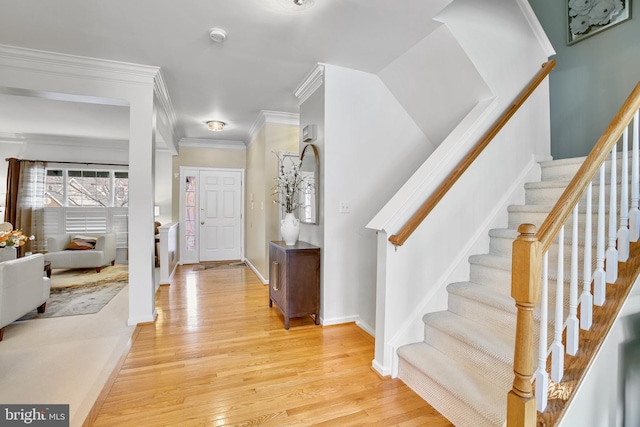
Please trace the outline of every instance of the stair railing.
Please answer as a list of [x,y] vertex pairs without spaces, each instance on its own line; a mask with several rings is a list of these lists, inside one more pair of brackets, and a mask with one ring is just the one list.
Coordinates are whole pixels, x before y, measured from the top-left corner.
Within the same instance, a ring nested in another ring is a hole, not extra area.
[[510,119],[519,109],[539,85],[549,74],[556,64],[556,60],[550,60],[542,65],[542,67],[538,72],[510,105],[461,161],[456,166],[409,220],[397,233],[389,237],[389,241],[396,246],[402,246],[409,237],[442,199],[469,167],[488,145]]
[[[521,224],[518,230],[520,234],[513,244],[512,285],[511,295],[516,301],[517,315],[513,386],[507,397],[507,426],[536,426],[537,411],[543,412],[547,405],[549,374],[547,370],[547,355],[551,354],[551,380],[557,383],[563,380],[565,352],[574,356],[578,350],[579,329],[587,330],[591,328],[593,304],[600,306],[605,303],[606,283],[615,283],[618,273],[618,261],[625,262],[629,255],[629,242],[638,240],[640,235],[639,186],[639,163],[640,83],[638,83],[537,231],[533,224]],[[596,266],[592,270],[592,206],[593,188],[598,185],[596,234]],[[534,366],[534,311],[540,299],[539,315],[538,367],[535,373],[535,397],[533,392]],[[555,292],[550,295],[549,288],[550,265],[548,252],[557,241],[557,258]],[[631,195],[628,190],[628,140],[630,127],[632,135],[632,152]],[[579,203],[584,195],[584,238],[579,242]],[[568,308],[566,307],[564,293],[567,280],[564,273],[565,262],[570,264]],[[580,294],[578,270],[580,245],[583,249],[582,291]],[[570,229],[570,259],[565,260],[565,227]],[[617,158],[622,160],[620,191],[617,186]],[[606,167],[607,157],[609,161],[610,189],[606,188]],[[553,322],[550,321],[549,308],[553,294],[555,300],[553,304]],[[549,347],[547,333],[553,327],[553,341]],[[608,216],[608,235],[605,242],[605,226]],[[609,191],[608,213],[606,209],[606,191]],[[618,143],[622,138],[622,151],[618,153]],[[565,344],[561,341],[566,327]],[[580,304],[580,321],[576,315]],[[618,196],[620,203],[620,214],[618,217]],[[593,295],[590,289],[593,281]]]

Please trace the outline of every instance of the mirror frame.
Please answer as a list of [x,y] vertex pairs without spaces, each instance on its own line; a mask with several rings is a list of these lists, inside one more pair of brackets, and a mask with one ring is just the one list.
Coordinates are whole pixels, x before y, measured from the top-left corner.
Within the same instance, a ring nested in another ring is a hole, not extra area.
[[[314,181],[314,206],[313,221],[307,220],[305,215],[302,214],[305,209],[304,205],[300,207],[298,212],[301,223],[314,224],[318,224],[319,220],[318,196],[319,180],[319,158],[316,146],[312,144],[307,144],[303,149],[300,158],[300,167],[301,173],[304,169],[303,168],[305,158],[305,154],[308,158],[312,153],[314,157],[313,171]],[[304,188],[299,196],[299,200],[303,200]]]

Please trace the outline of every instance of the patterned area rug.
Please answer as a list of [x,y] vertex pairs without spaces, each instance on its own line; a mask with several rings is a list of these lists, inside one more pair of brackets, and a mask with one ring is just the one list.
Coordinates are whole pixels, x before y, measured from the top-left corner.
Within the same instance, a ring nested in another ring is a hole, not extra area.
[[195,265],[192,269],[192,271],[199,271],[213,269],[225,269],[232,268],[247,267],[246,262],[234,261],[220,261],[218,262],[214,262],[202,263]]
[[35,309],[21,318],[23,320],[68,316],[97,313],[119,292],[128,284],[128,265],[118,265],[103,267],[100,273],[96,273],[94,269],[83,269],[53,270],[51,278],[52,284],[50,296],[47,304],[45,313],[38,313]]

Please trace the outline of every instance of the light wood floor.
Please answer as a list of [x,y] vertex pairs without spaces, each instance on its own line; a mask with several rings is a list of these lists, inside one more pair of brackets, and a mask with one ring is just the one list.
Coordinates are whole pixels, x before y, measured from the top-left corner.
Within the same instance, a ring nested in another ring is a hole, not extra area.
[[160,288],[155,299],[159,315],[155,323],[136,327],[130,352],[123,357],[121,365],[112,376],[85,422],[86,426],[305,426],[313,425],[340,426],[358,425],[374,426],[448,426],[452,425],[399,380],[379,377],[371,368],[374,350],[373,338],[353,324],[325,327],[314,325],[311,318],[292,319],[290,331],[284,330],[284,319],[276,307],[268,308],[268,290],[248,268],[196,270],[187,265],[179,268],[172,285]]

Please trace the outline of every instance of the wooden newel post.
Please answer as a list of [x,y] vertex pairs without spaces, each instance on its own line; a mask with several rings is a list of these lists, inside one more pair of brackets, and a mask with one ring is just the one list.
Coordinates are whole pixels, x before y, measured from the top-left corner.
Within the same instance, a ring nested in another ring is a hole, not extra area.
[[531,224],[521,224],[518,229],[519,235],[513,244],[512,283],[511,295],[516,300],[517,318],[514,363],[514,372],[515,376],[512,389],[508,394],[507,403],[507,427],[519,426],[534,427],[536,423],[536,403],[531,382],[534,374],[533,355],[533,314],[535,306],[540,297],[542,260],[541,245],[536,236],[536,227]]

